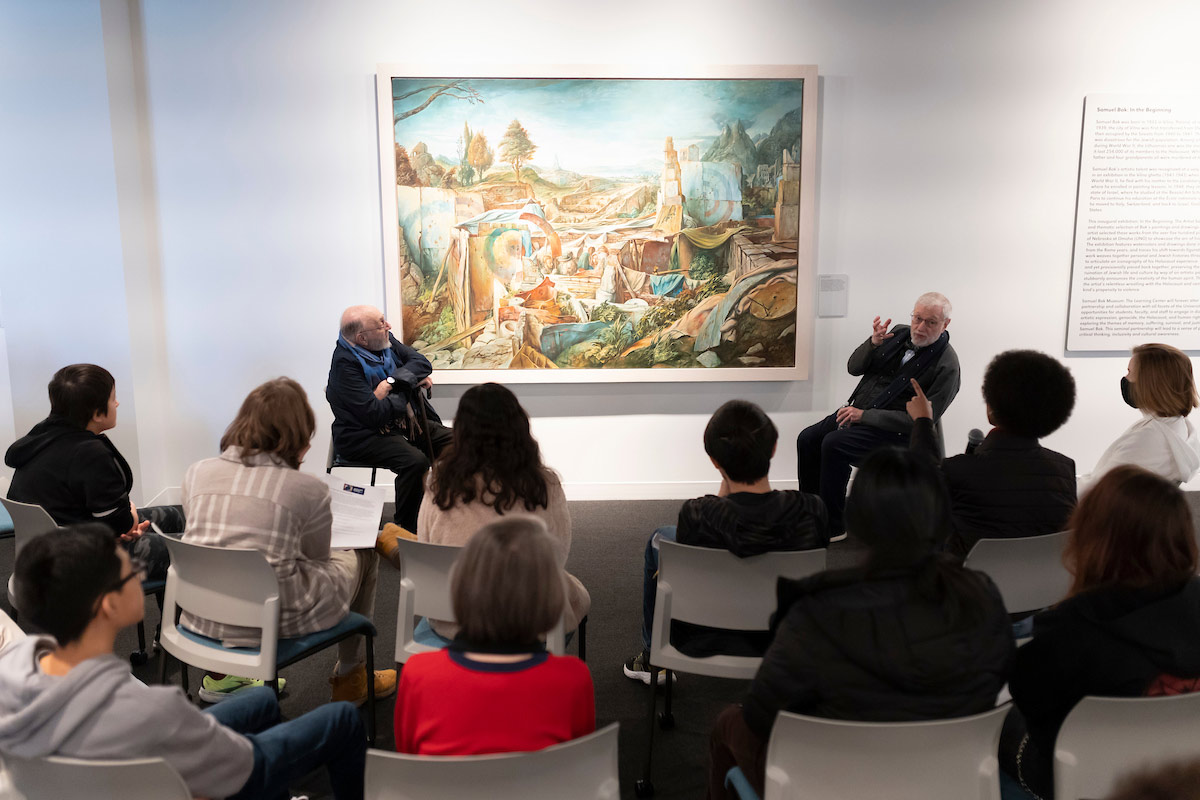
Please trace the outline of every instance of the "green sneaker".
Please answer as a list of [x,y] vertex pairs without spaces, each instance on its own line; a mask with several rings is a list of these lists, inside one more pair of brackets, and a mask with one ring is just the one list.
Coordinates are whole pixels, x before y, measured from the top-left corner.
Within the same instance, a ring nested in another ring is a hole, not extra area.
[[[199,693],[200,699],[208,703],[218,703],[245,689],[264,686],[265,682],[261,680],[228,675],[218,680],[205,674]],[[279,677],[278,681],[280,694],[285,689],[286,679]]]

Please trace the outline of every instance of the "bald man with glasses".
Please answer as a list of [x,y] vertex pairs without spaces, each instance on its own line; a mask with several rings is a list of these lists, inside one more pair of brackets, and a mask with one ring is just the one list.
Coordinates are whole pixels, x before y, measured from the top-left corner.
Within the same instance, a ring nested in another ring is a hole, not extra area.
[[326,395],[335,417],[332,429],[334,450],[344,459],[390,469],[396,474],[396,525],[414,533],[423,493],[424,476],[430,465],[430,456],[435,457],[452,437],[427,399],[426,392],[432,385],[432,366],[425,357],[390,334],[391,327],[380,309],[367,305],[348,307],[342,315],[338,340],[331,362]]
[[833,541],[845,538],[843,518],[846,490],[850,472],[868,453],[881,446],[907,447],[913,423],[904,406],[915,393],[909,381],[915,378],[932,404],[935,424],[960,391],[960,367],[947,330],[953,308],[943,294],[932,292],[921,295],[914,305],[910,325],[897,325],[888,330],[891,319],[874,318],[872,335],[852,353],[846,366],[850,375],[862,377],[846,404],[828,417],[802,431],[797,439],[798,474],[801,491],[818,493],[826,505]]

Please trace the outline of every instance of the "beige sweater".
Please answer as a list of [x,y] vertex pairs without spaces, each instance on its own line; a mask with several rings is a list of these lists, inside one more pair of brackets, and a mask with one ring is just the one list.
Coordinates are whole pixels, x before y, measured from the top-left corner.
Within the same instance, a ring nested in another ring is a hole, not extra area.
[[[500,519],[502,515],[491,506],[479,499],[469,504],[459,504],[444,512],[434,501],[427,477],[426,492],[419,511],[417,537],[418,541],[462,547],[474,532],[485,525]],[[546,525],[556,545],[556,553],[560,566],[565,567],[570,549],[572,533],[570,516],[565,495],[558,477],[553,471],[547,470],[548,506],[529,511],[520,503],[506,514],[527,514],[541,519]],[[567,616],[568,629],[573,629],[590,608],[590,596],[580,580],[565,572],[568,583],[568,595],[571,611]],[[451,624],[441,621],[430,621],[436,632],[447,638],[452,638],[457,629]]]
[[[348,563],[330,559],[331,514],[329,489],[323,481],[291,468],[271,455],[257,454],[251,458],[251,467],[240,463],[240,449],[232,446],[218,457],[197,462],[187,470],[182,487],[186,522],[185,541],[204,545],[261,550],[274,570],[280,586],[280,637],[292,637],[330,628],[345,618],[356,583],[356,575],[347,571]],[[228,646],[255,646],[260,638],[257,629],[220,625],[185,612],[181,622],[202,635],[223,639]]]

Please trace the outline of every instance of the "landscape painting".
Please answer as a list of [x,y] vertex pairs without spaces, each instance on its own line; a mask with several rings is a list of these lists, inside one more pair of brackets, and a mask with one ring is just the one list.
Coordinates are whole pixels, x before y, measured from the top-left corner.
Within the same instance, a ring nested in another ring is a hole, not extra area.
[[385,257],[386,314],[401,339],[430,359],[443,382],[475,382],[504,369],[504,381],[786,380],[807,378],[812,326],[812,224],[816,67],[757,68],[740,77],[637,78],[621,77],[455,77],[382,67],[378,76]]

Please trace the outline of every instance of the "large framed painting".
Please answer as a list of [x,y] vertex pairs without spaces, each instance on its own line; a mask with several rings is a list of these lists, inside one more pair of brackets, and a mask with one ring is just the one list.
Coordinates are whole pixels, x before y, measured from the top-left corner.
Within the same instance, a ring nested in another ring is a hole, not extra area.
[[817,67],[727,67],[649,76],[605,68],[508,69],[502,75],[382,64],[377,75],[386,315],[403,341],[430,358],[442,383],[508,382],[797,380],[809,375],[813,309],[813,239]]

